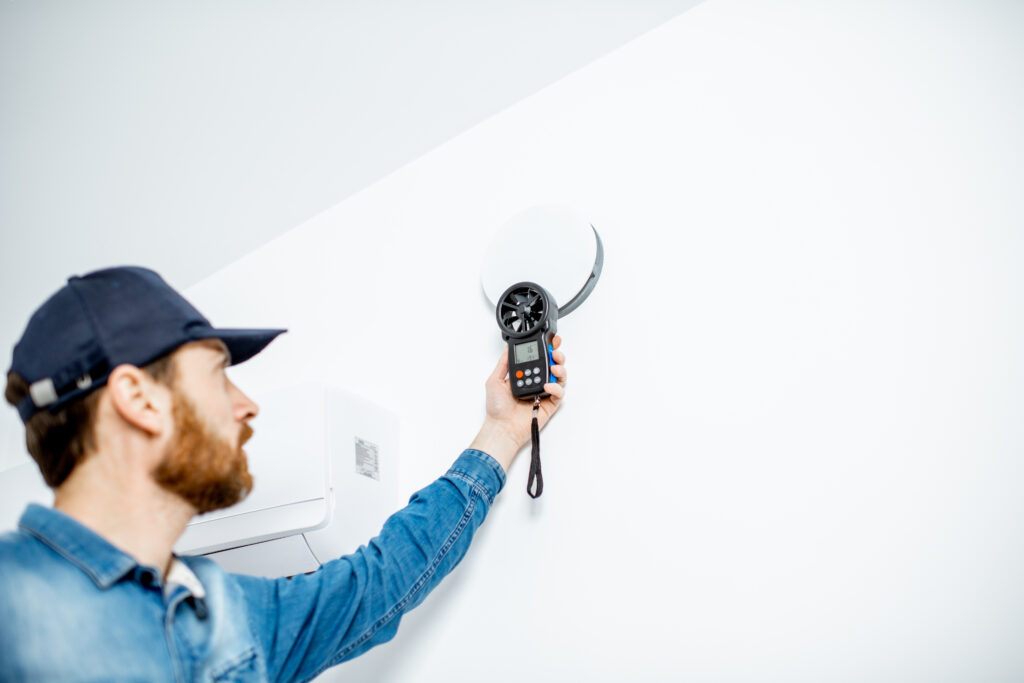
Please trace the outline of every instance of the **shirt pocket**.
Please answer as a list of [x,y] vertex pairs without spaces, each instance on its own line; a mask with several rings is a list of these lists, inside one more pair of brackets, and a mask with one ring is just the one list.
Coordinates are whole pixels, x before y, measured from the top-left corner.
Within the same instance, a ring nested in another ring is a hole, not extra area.
[[265,676],[261,670],[257,653],[255,648],[249,648],[243,652],[214,667],[210,671],[210,680],[216,683],[222,683],[236,681],[258,681],[265,680]]

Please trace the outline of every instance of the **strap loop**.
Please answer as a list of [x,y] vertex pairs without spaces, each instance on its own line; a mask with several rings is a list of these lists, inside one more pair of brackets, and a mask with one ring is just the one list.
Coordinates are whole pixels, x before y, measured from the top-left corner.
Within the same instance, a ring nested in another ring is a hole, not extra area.
[[537,417],[539,405],[539,399],[534,403],[533,410],[533,416],[531,428],[532,442],[531,462],[527,487],[527,493],[534,499],[539,498],[543,491],[543,477],[541,469],[539,433],[538,421]]

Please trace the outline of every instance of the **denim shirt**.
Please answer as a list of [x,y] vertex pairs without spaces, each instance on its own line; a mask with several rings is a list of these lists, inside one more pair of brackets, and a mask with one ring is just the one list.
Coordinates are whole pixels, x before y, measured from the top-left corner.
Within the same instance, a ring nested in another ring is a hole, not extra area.
[[460,561],[506,477],[496,460],[481,451],[465,450],[444,476],[413,495],[406,507],[388,518],[380,534],[351,554],[326,563],[315,572],[290,578],[266,579],[226,573],[211,560],[200,557],[176,558],[165,582],[156,568],[143,566],[92,531],[57,510],[30,504],[20,519],[18,531],[0,535],[0,680],[131,680],[135,681],[306,680],[395,636],[402,615],[417,605]]

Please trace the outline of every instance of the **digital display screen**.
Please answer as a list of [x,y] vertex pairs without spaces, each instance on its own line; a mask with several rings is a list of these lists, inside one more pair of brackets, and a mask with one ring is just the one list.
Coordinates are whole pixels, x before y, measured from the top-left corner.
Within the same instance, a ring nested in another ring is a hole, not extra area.
[[522,344],[516,344],[514,348],[515,362],[518,364],[539,360],[539,349],[538,342],[534,341]]

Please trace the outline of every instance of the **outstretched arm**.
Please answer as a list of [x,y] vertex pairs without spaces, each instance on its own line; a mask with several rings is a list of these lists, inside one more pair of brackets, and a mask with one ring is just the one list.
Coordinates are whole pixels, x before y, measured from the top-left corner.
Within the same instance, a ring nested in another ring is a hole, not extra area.
[[[486,382],[487,405],[485,422],[470,448],[464,451],[445,475],[412,496],[408,505],[388,518],[380,534],[353,553],[327,563],[311,574],[273,580],[242,576],[233,576],[247,604],[249,623],[263,651],[270,680],[309,680],[329,667],[356,656],[395,636],[401,616],[419,604],[460,561],[498,492],[503,488],[506,472],[519,450],[529,441],[533,405],[514,398],[508,385],[506,352]],[[564,395],[565,353],[555,350],[553,371],[560,383],[544,385],[550,396],[542,401],[537,420],[541,428],[557,410]],[[557,335],[551,344],[556,350],[562,341]]]
[[421,602],[460,561],[505,479],[501,466],[486,453],[466,449],[445,475],[413,495],[406,507],[389,517],[379,535],[351,554],[332,560],[310,574],[272,580],[243,576],[233,576],[247,604],[250,627],[261,644],[270,680],[309,680],[327,668],[358,655],[394,637],[402,616]]

